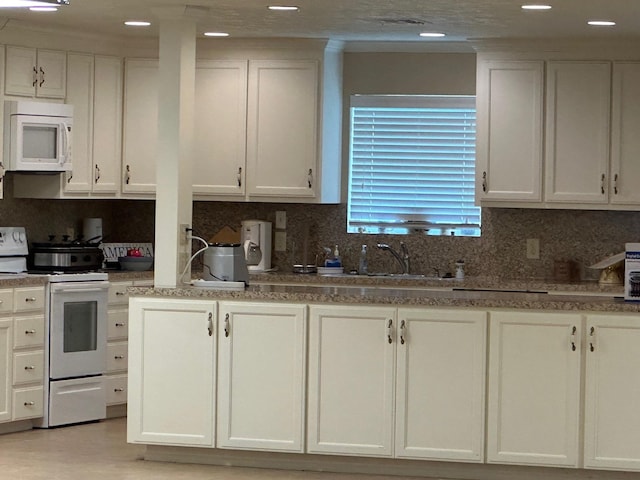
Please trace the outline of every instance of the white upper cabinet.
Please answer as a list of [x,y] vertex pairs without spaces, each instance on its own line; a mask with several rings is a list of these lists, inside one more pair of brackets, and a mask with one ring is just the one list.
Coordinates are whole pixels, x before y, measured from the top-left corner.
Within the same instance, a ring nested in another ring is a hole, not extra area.
[[316,61],[280,61],[267,60],[249,62],[249,103],[247,137],[247,152],[249,196],[314,197],[319,174],[316,167],[319,97],[318,66]]
[[65,98],[66,76],[66,52],[14,46],[6,46],[6,56],[5,95],[52,98]]
[[538,202],[542,201],[543,116],[544,61],[484,61],[478,63],[477,86],[477,110],[476,193],[478,203],[488,200],[495,201],[515,201]]
[[613,66],[611,152],[610,188],[609,195],[611,204],[640,204],[640,149],[640,136],[638,130],[640,122],[640,63],[634,62],[615,62]]
[[547,105],[545,200],[555,202],[603,204],[608,202],[608,187],[610,130],[611,62],[579,62],[551,61],[547,67]]
[[206,60],[197,62],[196,68],[195,105],[193,175],[193,195],[220,195],[244,197],[246,190],[246,135],[247,103],[247,61]]
[[125,68],[123,142],[123,151],[122,166],[123,170],[122,193],[147,194],[154,194],[156,186],[156,167],[158,136],[159,68],[158,60],[152,59],[125,59]]

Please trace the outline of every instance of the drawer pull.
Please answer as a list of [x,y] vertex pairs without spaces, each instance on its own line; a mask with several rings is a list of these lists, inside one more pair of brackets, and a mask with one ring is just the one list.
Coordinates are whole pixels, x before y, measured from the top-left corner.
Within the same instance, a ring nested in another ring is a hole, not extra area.
[[27,402],[24,402],[24,406],[34,406],[35,404],[35,402],[31,401]]
[[124,355],[116,355],[115,354],[114,359],[118,360],[120,359],[124,359]]
[[26,366],[23,368],[27,371],[31,370],[35,370],[35,366]]
[[27,297],[26,299],[25,297],[25,302],[35,302],[36,300],[36,298],[34,297]]
[[115,323],[115,326],[118,327],[123,327],[127,325],[124,323]]
[[121,296],[125,295],[126,292],[118,291],[114,294],[116,294],[116,296]]
[[117,393],[123,392],[124,390],[124,388],[114,388],[114,392]]
[[32,330],[26,330],[25,333],[27,335],[32,335],[37,333],[35,329],[30,329]]

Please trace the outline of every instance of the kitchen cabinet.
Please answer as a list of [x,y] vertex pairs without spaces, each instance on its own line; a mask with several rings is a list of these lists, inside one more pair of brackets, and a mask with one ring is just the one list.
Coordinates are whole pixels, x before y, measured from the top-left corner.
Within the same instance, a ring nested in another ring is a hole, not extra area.
[[305,414],[306,306],[299,304],[270,304],[246,302],[220,302],[218,314],[218,329],[217,448],[223,448],[294,452],[302,453],[304,449]]
[[309,313],[309,337],[307,453],[318,453],[391,457],[393,453],[393,425],[395,337],[396,309],[391,307],[319,306],[311,305]]
[[12,391],[13,333],[13,320],[10,316],[9,318],[0,319],[0,422],[11,420],[12,412]]
[[246,169],[247,74],[248,62],[244,60],[205,60],[197,62],[196,69],[195,104],[195,120],[193,170],[193,195],[222,195],[244,197],[246,190]]
[[637,133],[637,129],[640,122],[640,105],[637,100],[640,96],[640,62],[613,62],[612,95],[611,161],[609,197],[612,205],[640,205],[640,163],[638,159],[640,155],[640,137]]
[[4,95],[65,99],[66,90],[66,52],[18,46],[6,46],[5,77]]
[[156,183],[156,168],[158,132],[159,61],[154,59],[135,59],[127,58],[125,63],[124,100],[123,108],[124,114],[123,124],[122,149],[122,192],[126,194],[145,194],[152,197],[155,193]]
[[494,463],[574,467],[578,466],[581,390],[581,346],[582,318],[580,314],[518,311],[490,312],[490,328],[488,381],[487,462]]
[[216,339],[216,305],[214,301],[205,300],[133,297],[129,302],[129,381],[127,435],[127,442],[184,446],[214,446],[215,431]]
[[484,456],[484,412],[487,316],[486,312],[457,309],[436,309],[398,308],[398,328],[395,340],[397,348],[397,380],[395,410],[395,457],[421,459],[470,461],[481,462]]
[[476,197],[479,204],[485,201],[503,201],[542,202],[542,194],[544,66],[544,61],[507,61],[488,60],[478,62],[477,85],[477,106]]
[[120,184],[122,91],[122,63],[120,58],[115,57],[68,53],[67,97],[66,102],[74,105],[73,168],[73,172],[67,172],[64,184],[64,192],[72,197],[74,193],[99,195],[108,194],[112,196],[118,193]]
[[636,367],[640,364],[640,326],[637,315],[589,314],[586,318],[586,355],[585,396],[584,467],[589,468],[640,471],[640,412],[638,408],[640,404],[640,378]]
[[608,183],[610,136],[611,70],[611,62],[583,62],[549,61],[547,67],[547,96],[545,200],[552,202],[559,202],[600,204],[607,203],[608,195]]
[[247,118],[247,144],[248,192],[250,197],[280,196],[291,197],[314,197],[319,172],[316,168],[319,96],[318,64],[314,61],[264,60],[249,62],[249,106]]

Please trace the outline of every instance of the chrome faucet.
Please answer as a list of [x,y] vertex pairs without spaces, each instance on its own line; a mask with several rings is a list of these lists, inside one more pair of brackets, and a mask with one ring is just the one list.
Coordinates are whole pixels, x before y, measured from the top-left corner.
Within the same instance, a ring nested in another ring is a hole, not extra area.
[[402,255],[401,255],[386,243],[378,243],[377,248],[385,251],[389,251],[394,257],[402,267],[402,274],[409,274],[410,270],[410,258],[407,246],[404,242],[400,242],[400,246],[402,250]]

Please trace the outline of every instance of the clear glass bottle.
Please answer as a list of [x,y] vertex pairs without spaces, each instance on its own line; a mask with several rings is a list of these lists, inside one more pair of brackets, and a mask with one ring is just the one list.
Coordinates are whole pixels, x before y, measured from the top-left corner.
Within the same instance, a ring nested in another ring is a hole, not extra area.
[[368,272],[367,250],[367,245],[365,244],[366,245],[362,245],[362,250],[361,248],[359,263],[358,274],[362,275],[366,275]]

